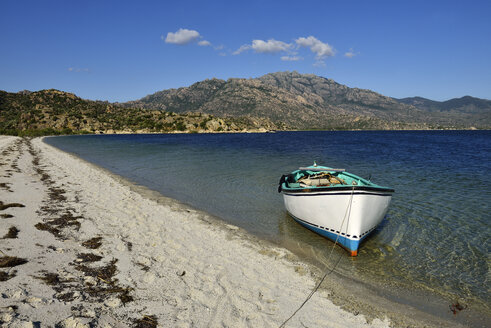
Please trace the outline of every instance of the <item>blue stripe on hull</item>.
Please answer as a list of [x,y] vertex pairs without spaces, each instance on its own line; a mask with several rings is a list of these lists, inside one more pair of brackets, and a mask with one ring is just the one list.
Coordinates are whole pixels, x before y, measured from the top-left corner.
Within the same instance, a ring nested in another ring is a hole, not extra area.
[[300,223],[303,226],[335,242],[337,237],[337,243],[339,244],[351,252],[358,250],[359,245],[363,239],[365,239],[367,235],[363,236],[360,240],[353,240],[342,236],[332,232],[321,229],[311,225],[304,221],[297,218],[292,215],[296,222]]

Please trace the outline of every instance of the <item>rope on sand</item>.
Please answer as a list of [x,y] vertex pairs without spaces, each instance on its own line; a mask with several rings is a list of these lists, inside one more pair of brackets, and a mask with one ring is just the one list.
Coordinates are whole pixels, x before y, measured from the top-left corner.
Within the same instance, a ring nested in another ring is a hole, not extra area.
[[[334,265],[331,269],[327,269],[323,276],[319,282],[316,286],[310,293],[303,302],[293,313],[293,314],[280,325],[279,328],[283,328],[302,308],[311,298],[317,291],[320,287],[327,276],[333,272],[339,263],[342,257],[342,252],[338,258],[338,259]],[[354,185],[353,187],[350,198],[341,226],[339,230],[337,230],[341,232],[337,236],[335,241],[331,249],[327,262],[331,259],[334,249],[336,246],[344,224],[346,218],[348,218],[346,226],[346,234],[348,229],[349,223],[349,219],[351,211],[351,208],[354,190]]]

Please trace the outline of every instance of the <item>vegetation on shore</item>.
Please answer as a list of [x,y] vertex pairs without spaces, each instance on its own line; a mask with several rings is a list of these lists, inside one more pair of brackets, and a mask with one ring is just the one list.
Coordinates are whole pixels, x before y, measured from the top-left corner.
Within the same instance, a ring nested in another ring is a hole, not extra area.
[[234,132],[250,130],[264,131],[268,129],[276,129],[275,125],[266,120],[261,120],[249,117],[226,118],[222,119],[209,114],[195,113],[177,114],[168,111],[154,110],[148,110],[140,108],[126,108],[120,105],[101,101],[93,101],[81,99],[73,94],[52,89],[35,92],[28,92],[10,93],[0,90],[0,134],[24,136],[33,136],[69,134],[126,133],[132,133],[201,132]]

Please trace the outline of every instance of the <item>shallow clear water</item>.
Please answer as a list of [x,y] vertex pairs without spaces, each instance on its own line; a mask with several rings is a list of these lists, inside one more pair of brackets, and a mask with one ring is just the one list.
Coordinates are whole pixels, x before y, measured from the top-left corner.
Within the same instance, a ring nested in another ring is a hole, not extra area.
[[277,184],[280,176],[299,167],[312,164],[314,160],[321,165],[346,168],[350,172],[366,178],[370,176],[373,182],[396,189],[386,218],[378,229],[362,244],[358,258],[345,261],[339,268],[342,273],[366,282],[432,291],[448,298],[462,299],[469,304],[475,303],[488,308],[490,296],[490,213],[491,188],[489,182],[491,170],[491,131],[433,131],[385,132],[283,132],[271,134],[186,134],[75,136],[47,138],[46,142],[101,166],[132,181],[215,215],[252,233],[286,247],[318,264],[326,261],[332,243],[295,223],[285,212],[281,195],[277,193]]

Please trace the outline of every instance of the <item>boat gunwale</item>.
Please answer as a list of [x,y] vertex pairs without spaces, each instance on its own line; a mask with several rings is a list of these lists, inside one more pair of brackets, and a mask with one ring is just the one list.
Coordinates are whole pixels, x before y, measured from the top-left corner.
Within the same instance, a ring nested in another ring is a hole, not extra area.
[[[320,187],[315,186],[297,187],[295,188],[287,187],[285,183],[283,183],[282,188],[282,192],[285,193],[291,192],[298,193],[304,193],[325,192],[333,192],[348,191],[352,192],[361,191],[369,191],[387,193],[393,194],[395,190],[390,188],[378,186],[361,186],[353,185],[355,186],[340,185]],[[349,194],[348,192],[343,194]]]
[[378,185],[368,180],[349,172],[343,171],[337,171],[337,169],[333,169],[328,167],[320,166],[313,166],[309,167],[302,167],[290,173],[293,174],[304,171],[305,172],[309,171],[309,169],[313,169],[316,171],[310,171],[317,173],[324,172],[331,173],[340,173],[341,175],[345,175],[353,179],[364,183],[366,185],[348,185],[342,184],[344,185],[316,186],[309,186],[289,187],[287,182],[285,180],[281,185],[281,191],[284,192],[310,193],[315,192],[353,191],[374,191],[386,193],[393,193],[396,191],[391,188]]

